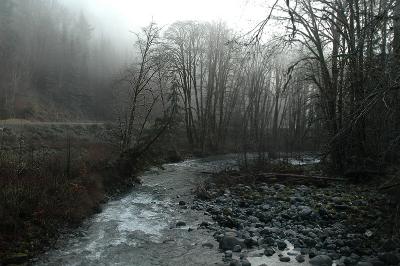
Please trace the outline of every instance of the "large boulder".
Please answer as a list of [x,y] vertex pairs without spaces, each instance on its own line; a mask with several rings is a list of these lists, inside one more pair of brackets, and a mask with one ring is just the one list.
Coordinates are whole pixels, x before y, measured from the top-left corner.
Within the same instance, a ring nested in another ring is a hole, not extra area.
[[223,250],[232,250],[236,247],[235,246],[239,245],[243,247],[243,241],[240,241],[240,239],[231,235],[232,234],[226,234],[220,239],[219,244],[219,248]]
[[359,262],[355,265],[358,266],[373,266],[373,264],[369,262]]
[[277,240],[276,243],[279,250],[284,250],[287,246],[286,242],[281,240]]
[[311,208],[308,206],[299,206],[298,208],[298,212],[300,216],[301,217],[305,219],[306,218],[310,218],[308,217],[312,216],[313,212],[312,208]]
[[282,262],[290,262],[291,258],[290,260],[290,257],[286,256],[283,256],[278,259]]
[[400,261],[400,260],[396,254],[392,253],[381,253],[383,254],[379,254],[379,259],[388,265],[397,265]]
[[309,260],[311,265],[320,266],[332,266],[332,260],[329,256],[325,255],[320,255],[316,256]]

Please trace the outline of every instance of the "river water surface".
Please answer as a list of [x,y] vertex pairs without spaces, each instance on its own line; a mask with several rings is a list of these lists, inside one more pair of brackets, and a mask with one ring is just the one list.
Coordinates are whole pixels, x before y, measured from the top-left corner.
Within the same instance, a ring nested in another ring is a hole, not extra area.
[[[235,167],[236,163],[235,154],[221,157],[210,157],[206,159],[187,160],[179,163],[164,165],[164,169],[154,168],[148,171],[141,177],[144,184],[121,198],[109,202],[103,206],[103,211],[89,219],[77,230],[72,233],[64,235],[58,242],[55,248],[49,251],[36,261],[36,265],[138,265],[142,266],[153,265],[212,265],[221,264],[223,255],[218,250],[218,244],[213,237],[213,232],[206,229],[198,229],[199,224],[203,221],[211,221],[210,217],[201,212],[180,207],[178,201],[192,202],[193,197],[193,190],[197,184],[208,177],[203,172],[215,172],[228,167]],[[257,265],[266,262],[264,258],[254,258],[251,265]],[[275,257],[274,261],[269,260],[267,265],[279,265],[279,261]],[[186,226],[180,227],[175,226],[178,221],[186,222]],[[206,243],[213,244],[213,248],[202,245]]]

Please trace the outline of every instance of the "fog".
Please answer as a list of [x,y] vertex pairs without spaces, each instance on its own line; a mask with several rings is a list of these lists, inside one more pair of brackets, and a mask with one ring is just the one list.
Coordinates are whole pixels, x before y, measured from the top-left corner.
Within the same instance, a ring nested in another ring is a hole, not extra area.
[[124,45],[131,45],[134,38],[130,32],[137,32],[143,27],[147,26],[150,22],[156,22],[159,26],[167,28],[173,22],[178,21],[193,20],[207,22],[225,22],[229,27],[233,28],[238,32],[247,32],[265,18],[266,14],[273,3],[271,0],[205,0],[201,1],[191,0],[174,0],[170,1],[156,0],[143,1],[133,0],[60,0],[61,3],[77,12],[82,12],[89,17],[93,27],[97,32],[111,37],[115,41],[122,41]]

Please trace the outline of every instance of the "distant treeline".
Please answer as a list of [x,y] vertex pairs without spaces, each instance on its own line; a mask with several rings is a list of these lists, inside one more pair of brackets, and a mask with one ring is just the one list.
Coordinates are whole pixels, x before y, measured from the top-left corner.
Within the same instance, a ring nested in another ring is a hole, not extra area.
[[110,94],[110,79],[117,65],[115,52],[109,41],[104,37],[98,37],[91,25],[83,13],[76,14],[64,7],[56,1],[46,0],[1,0],[0,6],[0,119],[13,118],[20,118],[50,120],[64,120],[73,118],[88,119],[103,119],[109,115]]

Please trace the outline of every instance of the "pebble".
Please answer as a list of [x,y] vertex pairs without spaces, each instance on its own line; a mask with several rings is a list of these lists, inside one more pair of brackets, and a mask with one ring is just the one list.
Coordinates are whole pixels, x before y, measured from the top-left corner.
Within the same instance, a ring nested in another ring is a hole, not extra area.
[[186,226],[186,223],[182,221],[178,221],[176,224],[176,227],[179,227]]
[[215,246],[211,243],[207,242],[205,243],[204,244],[203,242],[202,247],[206,247],[211,249]]

